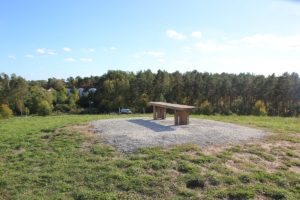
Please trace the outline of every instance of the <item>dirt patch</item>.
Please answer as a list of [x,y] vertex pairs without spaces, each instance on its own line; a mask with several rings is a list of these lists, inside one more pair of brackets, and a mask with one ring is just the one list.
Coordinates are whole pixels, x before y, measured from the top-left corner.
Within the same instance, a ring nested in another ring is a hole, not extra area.
[[237,160],[228,160],[225,164],[226,167],[232,171],[236,173],[241,173],[245,171],[244,167],[243,166],[240,162],[237,162]]
[[202,148],[202,152],[207,155],[216,155],[233,146],[231,145],[224,145],[220,146],[216,145],[213,145],[209,146]]
[[68,131],[75,132],[73,131],[78,132],[79,132],[83,134],[88,137],[94,137],[95,135],[93,131],[93,126],[92,128],[91,124],[83,124],[79,125],[76,125],[63,128]]
[[17,154],[21,154],[25,152],[27,150],[24,148],[21,148],[13,150],[13,153],[19,155]]
[[234,172],[238,173],[242,171],[236,164],[234,160],[228,160],[225,164],[226,167]]
[[242,153],[234,153],[232,157],[240,161],[242,164],[239,165],[240,167],[243,166],[244,170],[248,170],[246,169],[252,166],[249,166],[255,164],[256,167],[262,167],[269,172],[273,172],[276,171],[279,166],[281,166],[282,163],[277,159],[274,161],[268,161],[255,154],[240,152]]
[[[258,141],[242,146],[241,152],[234,153],[232,157],[237,160],[245,164],[249,164],[258,167],[262,167],[269,172],[273,172],[279,169],[284,166],[285,166],[285,162],[289,155],[296,158],[299,158],[300,151],[300,147],[298,143],[288,142],[289,141],[275,140],[271,138],[263,141]],[[233,162],[229,161],[225,164],[230,168],[241,170],[240,166]],[[288,170],[298,173],[300,168],[297,166],[291,166]],[[274,158],[274,160],[267,160],[264,156],[270,156]],[[260,151],[251,153],[252,148],[256,149],[260,149]]]
[[259,195],[255,197],[255,200],[270,200],[270,198],[260,195]]
[[295,173],[296,173],[300,174],[300,167],[296,166],[293,166],[289,168],[289,170]]
[[93,131],[93,126],[92,128],[91,124],[82,124],[78,125],[75,125],[63,128],[63,129],[68,131],[71,132],[78,132],[86,136],[87,138],[80,146],[80,151],[85,152],[85,151],[89,151],[91,147],[95,142],[95,138],[96,140],[98,139],[93,137],[95,137],[95,135]]
[[93,145],[93,141],[89,140],[84,142],[80,145],[80,151],[89,151],[91,146]]

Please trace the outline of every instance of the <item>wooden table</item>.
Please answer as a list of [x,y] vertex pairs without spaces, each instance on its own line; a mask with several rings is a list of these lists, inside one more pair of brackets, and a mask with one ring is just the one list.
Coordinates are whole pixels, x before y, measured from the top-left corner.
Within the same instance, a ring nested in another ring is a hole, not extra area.
[[163,102],[148,102],[150,103],[148,104],[153,106],[153,118],[154,120],[161,119],[165,119],[166,117],[166,109],[173,109],[174,111],[174,124],[177,125],[185,125],[189,124],[189,114],[190,110],[196,108],[193,106],[191,106],[179,104],[175,104]]

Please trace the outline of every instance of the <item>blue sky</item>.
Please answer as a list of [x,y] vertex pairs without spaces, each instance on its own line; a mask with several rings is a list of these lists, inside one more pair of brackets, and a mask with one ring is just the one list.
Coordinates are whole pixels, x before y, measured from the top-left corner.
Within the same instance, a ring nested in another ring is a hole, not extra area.
[[9,74],[15,73],[29,79],[46,79],[50,77],[65,78],[72,76],[80,76],[101,75],[107,71],[117,69],[136,72],[140,70],[149,69],[155,71],[162,69],[171,72],[178,70],[183,72],[195,69],[204,72],[226,72],[233,73],[248,72],[267,75],[274,73],[278,75],[284,72],[300,72],[300,1],[284,0],[181,0],[106,0],[29,0],[25,1],[15,0],[0,0],[0,71]]

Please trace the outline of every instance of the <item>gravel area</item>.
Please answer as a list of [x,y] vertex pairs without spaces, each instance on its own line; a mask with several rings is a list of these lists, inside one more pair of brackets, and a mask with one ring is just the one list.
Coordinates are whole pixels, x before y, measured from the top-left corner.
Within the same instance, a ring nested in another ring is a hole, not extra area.
[[173,126],[173,118],[168,118],[164,120],[153,120],[149,118],[128,118],[126,119],[112,119],[95,121],[91,122],[95,133],[105,140],[105,142],[115,147],[120,151],[125,152],[131,152],[142,147],[149,147],[162,146],[166,147],[171,145],[178,144],[193,143],[198,144],[203,147],[209,145],[218,145],[244,142],[249,140],[262,138],[268,134],[268,133],[262,130],[246,127],[228,123],[199,119],[190,119],[190,125]]

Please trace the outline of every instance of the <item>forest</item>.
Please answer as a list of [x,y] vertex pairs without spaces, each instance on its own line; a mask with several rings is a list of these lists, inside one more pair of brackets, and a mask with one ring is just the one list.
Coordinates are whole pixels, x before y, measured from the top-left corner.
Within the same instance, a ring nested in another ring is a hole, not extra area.
[[273,74],[268,76],[245,73],[238,74],[220,73],[222,74],[193,71],[182,73],[177,71],[172,73],[165,71],[159,70],[155,73],[150,70],[135,72],[117,71],[109,71],[101,76],[81,77],[70,77],[65,80],[63,79],[50,78],[47,80],[27,80],[14,74],[8,75],[4,73],[0,74],[0,118],[6,118],[16,115],[48,115],[52,113],[108,113],[117,112],[120,107],[126,107],[137,113],[151,112],[151,108],[146,104],[150,101],[163,101],[174,103],[193,105],[197,107],[193,112],[196,114],[247,115],[292,116],[298,116],[300,113],[300,79],[298,73],[285,73],[279,76]]

